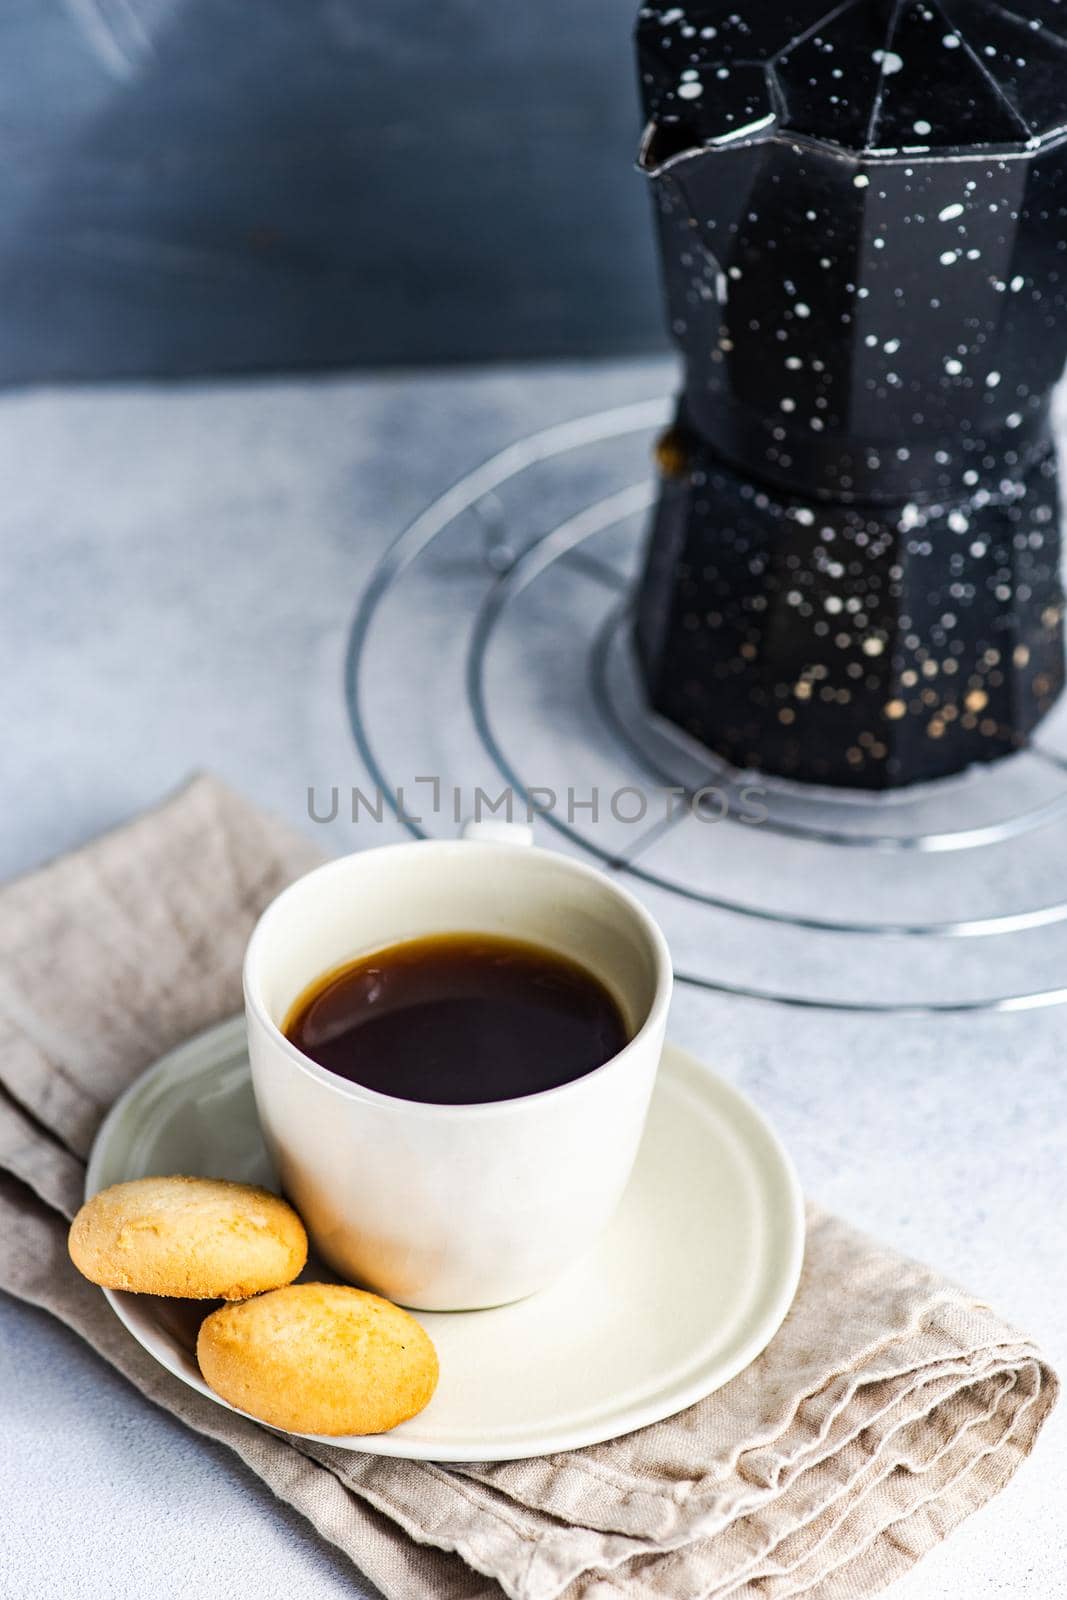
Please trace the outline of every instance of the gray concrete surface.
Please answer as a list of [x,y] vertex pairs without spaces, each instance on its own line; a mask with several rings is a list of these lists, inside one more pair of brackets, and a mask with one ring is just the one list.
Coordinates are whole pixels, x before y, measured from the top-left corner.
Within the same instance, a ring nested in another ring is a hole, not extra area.
[[[508,440],[559,419],[667,391],[671,369],[658,363],[344,380],[31,393],[0,399],[0,681],[4,733],[0,875],[9,876],[77,843],[155,799],[194,767],[208,767],[305,828],[307,784],[362,781],[344,711],[340,677],[348,628],[369,568],[389,540],[429,498]],[[799,1012],[680,989],[671,1032],[751,1094],[780,1129],[810,1194],[897,1246],[935,1263],[1010,1315],[1064,1364],[1067,1346],[1065,1012],[929,1020]],[[151,1600],[210,1588],[215,1596],[361,1595],[360,1577],[220,1449],[193,1438],[141,1400],[68,1332],[9,1299],[0,1304],[0,1568],[10,1600]],[[1035,1455],[1003,1494],[893,1589],[894,1600],[1052,1600],[1067,1579],[1063,1486],[1067,1478],[1067,1413],[1053,1417]],[[314,830],[335,849],[385,841],[396,829],[338,823]],[[867,982],[866,956],[842,954],[833,974],[838,990]],[[414,612],[395,627],[399,655],[427,619]],[[776,882],[804,857],[775,858]],[[767,889],[757,855],[750,888]]]

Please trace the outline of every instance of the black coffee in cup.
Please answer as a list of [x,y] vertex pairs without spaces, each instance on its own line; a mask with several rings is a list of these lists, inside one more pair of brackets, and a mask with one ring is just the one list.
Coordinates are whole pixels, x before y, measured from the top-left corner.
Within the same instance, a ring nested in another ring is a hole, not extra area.
[[603,983],[581,965],[541,945],[493,935],[459,933],[418,938],[390,946],[325,974],[297,998],[282,1030],[303,1054],[338,1076],[393,1097],[436,1104],[472,1104],[518,1098],[553,1088],[591,1072],[620,1051],[630,1036],[618,1004]]

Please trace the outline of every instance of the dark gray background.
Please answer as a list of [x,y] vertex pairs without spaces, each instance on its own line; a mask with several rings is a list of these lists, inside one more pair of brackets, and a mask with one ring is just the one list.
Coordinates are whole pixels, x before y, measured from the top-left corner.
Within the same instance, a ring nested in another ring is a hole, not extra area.
[[633,166],[640,124],[630,40],[635,0],[140,0],[0,0],[0,383],[70,378],[614,353],[664,344],[646,196]]

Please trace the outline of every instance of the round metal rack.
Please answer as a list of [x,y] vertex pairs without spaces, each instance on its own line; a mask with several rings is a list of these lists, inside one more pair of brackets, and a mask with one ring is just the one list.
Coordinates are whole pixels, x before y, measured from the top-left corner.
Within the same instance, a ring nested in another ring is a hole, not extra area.
[[716,991],[784,1004],[844,1011],[929,1013],[1028,1009],[1067,1002],[1067,710],[1057,709],[1042,728],[1038,746],[940,783],[882,794],[822,789],[731,768],[652,713],[644,700],[631,646],[631,598],[656,485],[648,475],[649,447],[671,408],[658,399],[578,418],[518,440],[468,474],[427,507],[384,554],[362,598],[349,641],[346,690],[353,736],[373,784],[415,836],[449,836],[476,809],[533,817],[541,838],[627,878],[666,927],[682,980]]

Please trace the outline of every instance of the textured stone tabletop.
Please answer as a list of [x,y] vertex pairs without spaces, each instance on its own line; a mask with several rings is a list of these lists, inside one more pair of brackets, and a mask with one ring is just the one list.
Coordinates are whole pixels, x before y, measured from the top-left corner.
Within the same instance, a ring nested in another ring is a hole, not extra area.
[[[372,565],[391,539],[437,493],[509,441],[564,418],[667,393],[672,369],[657,363],[339,380],[26,393],[0,399],[2,522],[0,668],[4,705],[4,827],[0,836],[0,873],[14,875],[120,820],[205,766],[339,850],[396,837],[398,824],[310,823],[308,786],[363,782],[341,693],[345,649],[356,605]],[[680,986],[671,1031],[752,1096],[779,1128],[813,1197],[888,1241],[960,1279],[1042,1342],[1061,1369],[1067,1362],[1067,1279],[1062,1262],[1067,1206],[1067,1011],[923,1018],[791,1009]],[[357,1573],[220,1448],[194,1437],[136,1396],[114,1373],[44,1314],[0,1300],[0,1568],[10,1600],[162,1597],[207,1589],[218,1597],[366,1594]],[[1050,1600],[1067,1578],[1067,1413],[1059,1413],[1009,1488],[891,1591],[898,1599]],[[833,974],[839,993],[858,981],[844,955]],[[995,963],[995,939],[968,959]]]

